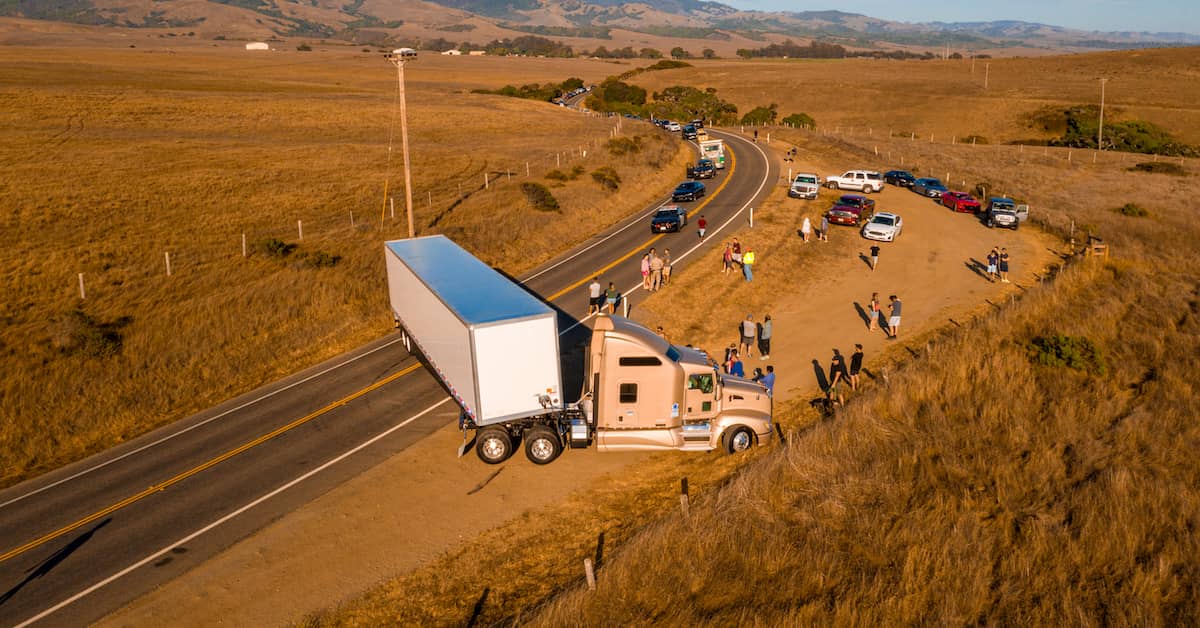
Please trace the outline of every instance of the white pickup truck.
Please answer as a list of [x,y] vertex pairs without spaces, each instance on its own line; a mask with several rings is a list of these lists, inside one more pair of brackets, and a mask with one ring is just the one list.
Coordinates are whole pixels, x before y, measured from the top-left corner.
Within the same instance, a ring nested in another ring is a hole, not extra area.
[[788,193],[789,197],[813,200],[818,197],[820,184],[818,175],[810,173],[800,173],[795,176]]
[[839,176],[832,176],[826,177],[825,185],[831,189],[842,189],[857,190],[863,193],[880,192],[884,186],[884,181],[882,176],[878,171],[856,170],[850,170]]

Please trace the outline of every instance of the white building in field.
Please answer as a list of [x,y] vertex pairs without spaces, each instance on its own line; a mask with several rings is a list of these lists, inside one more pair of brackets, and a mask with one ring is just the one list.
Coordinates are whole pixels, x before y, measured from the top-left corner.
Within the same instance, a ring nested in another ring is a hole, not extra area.
[[445,56],[462,56],[462,51],[455,49],[451,49],[440,53]]
[[270,49],[268,44],[264,42],[250,42],[245,45],[245,50],[268,50]]

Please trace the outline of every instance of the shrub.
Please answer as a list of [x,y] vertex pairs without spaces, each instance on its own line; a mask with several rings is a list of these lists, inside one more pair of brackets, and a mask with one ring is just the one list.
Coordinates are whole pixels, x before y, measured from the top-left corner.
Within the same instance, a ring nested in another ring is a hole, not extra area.
[[961,139],[961,142],[965,144],[969,143],[970,144],[986,145],[990,143],[987,138],[983,136],[975,135],[969,135]]
[[810,129],[815,128],[816,124],[814,119],[806,113],[796,113],[788,116],[780,122],[785,125],[797,128],[806,128]]
[[740,123],[747,125],[760,125],[773,124],[777,117],[777,104],[773,103],[766,107],[760,106],[747,113],[741,118]]
[[604,166],[599,168],[591,173],[592,178],[603,187],[611,191],[615,191],[619,188],[621,181],[620,177],[616,170],[610,166]]
[[341,256],[327,253],[323,251],[316,251],[303,254],[300,258],[301,267],[312,268],[328,268],[336,266],[342,260]]
[[1183,176],[1188,173],[1180,164],[1169,162],[1141,162],[1127,169],[1132,172],[1141,172],[1173,175],[1178,176]]
[[312,50],[311,46],[305,43],[302,43],[296,47],[297,52],[298,51],[302,51],[306,52]]
[[121,351],[123,340],[121,330],[133,320],[129,317],[121,317],[109,322],[99,322],[79,308],[70,311],[57,323],[51,342],[54,347],[65,354],[102,358],[114,356]]
[[642,136],[635,136],[631,138],[625,137],[617,137],[610,139],[607,143],[607,148],[610,153],[615,156],[622,156],[631,153],[639,153],[642,149]]
[[545,178],[553,180],[562,181],[568,181],[571,177],[567,174],[558,169],[554,169],[546,173]]
[[520,186],[521,191],[524,193],[527,200],[534,209],[545,212],[559,211],[560,207],[557,201],[549,189],[545,186],[539,183],[533,182],[523,182]]
[[1144,217],[1149,215],[1149,211],[1142,207],[1134,203],[1125,203],[1127,204],[1113,210],[1114,211],[1123,215],[1133,217]]
[[1033,339],[1030,344],[1030,357],[1036,363],[1051,367],[1065,367],[1101,376],[1106,373],[1107,367],[1104,357],[1092,341],[1085,337],[1077,337],[1061,335],[1040,336]]
[[256,242],[253,246],[253,250],[261,253],[271,258],[282,259],[288,256],[297,248],[296,244],[285,242],[276,238],[267,238]]

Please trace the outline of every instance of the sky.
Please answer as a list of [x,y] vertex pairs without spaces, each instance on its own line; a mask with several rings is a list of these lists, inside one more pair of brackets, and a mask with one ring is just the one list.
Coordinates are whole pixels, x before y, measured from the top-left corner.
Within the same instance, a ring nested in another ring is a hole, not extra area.
[[739,9],[774,11],[836,10],[895,21],[912,22],[957,22],[1007,20],[1018,20],[1084,30],[1111,31],[1180,32],[1200,35],[1200,0],[1007,0],[1003,2],[992,0],[839,0],[818,3],[781,0],[716,0]]

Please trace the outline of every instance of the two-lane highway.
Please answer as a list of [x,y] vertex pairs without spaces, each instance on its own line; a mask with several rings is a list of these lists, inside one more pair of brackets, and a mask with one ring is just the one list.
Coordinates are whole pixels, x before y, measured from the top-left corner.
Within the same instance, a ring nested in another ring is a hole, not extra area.
[[[148,590],[174,577],[239,540],[453,421],[458,413],[438,383],[404,349],[398,334],[391,334],[368,345],[88,459],[0,492],[0,625],[21,625],[42,620],[57,625],[84,624],[103,616]],[[685,204],[691,216],[689,228],[674,234],[650,234],[648,218],[656,207],[632,216],[520,279],[531,289],[576,318],[586,313],[586,283],[597,274],[614,283],[636,304],[640,288],[639,255],[650,246],[672,249],[676,272],[684,271],[701,244],[693,227],[701,212],[709,221],[709,242],[717,241],[723,228],[742,220],[744,210],[763,200],[777,176],[777,167],[760,147],[734,135],[714,131],[732,151],[729,167],[708,183],[709,194],[699,202]],[[578,320],[563,318],[561,330],[570,328]]]

